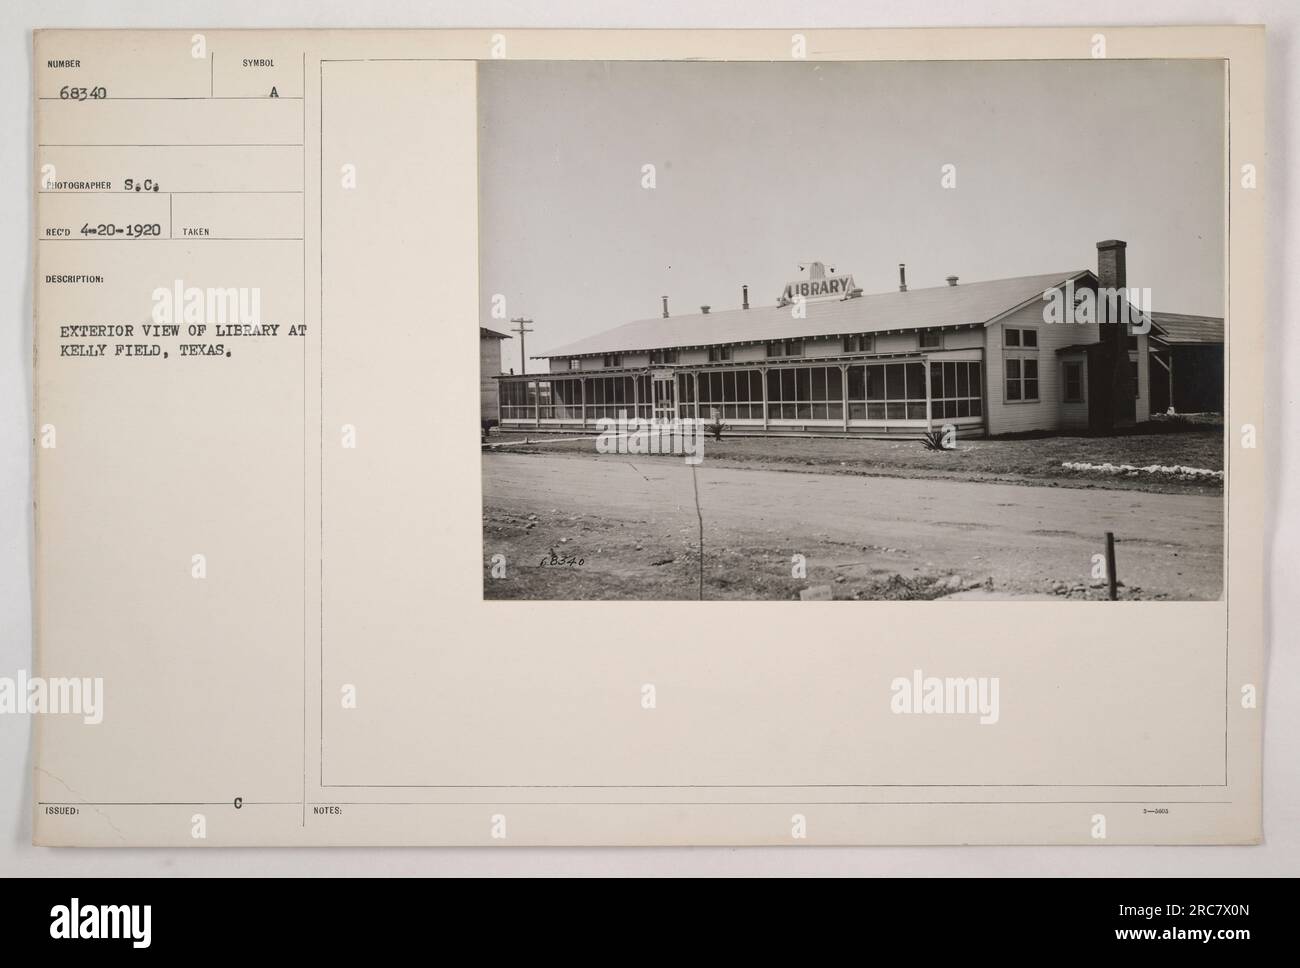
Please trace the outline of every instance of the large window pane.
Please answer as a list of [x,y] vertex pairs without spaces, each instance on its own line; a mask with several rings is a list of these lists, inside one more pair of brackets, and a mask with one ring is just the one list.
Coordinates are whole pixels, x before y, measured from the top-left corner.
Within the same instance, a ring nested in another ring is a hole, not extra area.
[[944,381],[943,374],[944,364],[935,362],[930,364],[931,374],[931,397],[936,399],[941,398],[945,395],[944,390]]
[[810,372],[807,368],[802,368],[797,371],[797,395],[796,399],[801,402],[809,401],[811,399],[810,392],[811,381],[810,376]]
[[912,400],[924,400],[926,396],[925,377],[925,364],[917,362],[906,364],[907,399]]
[[[885,367],[886,373],[886,397],[891,400],[898,399],[904,399],[906,394],[904,368],[902,364],[890,364]],[[902,417],[901,411],[898,416]]]
[[833,367],[828,369],[827,374],[828,378],[827,385],[827,391],[828,399],[832,401],[842,401],[843,386],[842,385],[842,373],[839,367]]
[[822,367],[818,367],[811,371],[812,386],[811,399],[815,401],[824,401],[826,398],[826,369]]
[[868,366],[865,375],[867,386],[866,399],[881,401],[885,400],[883,366]]
[[848,396],[850,400],[866,400],[866,386],[863,366],[849,366],[848,371]]
[[795,385],[795,374],[793,370],[788,369],[781,371],[781,387],[782,391],[781,396],[782,401],[788,401],[792,402],[796,400]]

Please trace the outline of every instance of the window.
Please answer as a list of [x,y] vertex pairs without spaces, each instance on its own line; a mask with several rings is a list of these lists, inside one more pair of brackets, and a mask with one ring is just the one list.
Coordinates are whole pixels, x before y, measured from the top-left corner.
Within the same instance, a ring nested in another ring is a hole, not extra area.
[[551,381],[549,389],[549,399],[539,412],[540,419],[571,420],[577,421],[582,419],[582,388],[580,379],[561,379]]
[[529,398],[529,388],[530,384],[524,381],[500,381],[499,390],[501,418],[503,421],[520,420],[533,420],[535,412]]
[[1004,331],[1004,345],[1009,348],[1038,349],[1037,333],[1036,329],[1007,328]]
[[[586,416],[588,420],[603,418],[618,418],[621,412],[626,412],[628,416],[647,416],[649,411],[649,389],[647,377],[617,376],[613,377],[595,377],[584,380],[586,396]],[[638,407],[638,381],[640,386]]]
[[651,352],[650,359],[651,365],[672,364],[677,363],[678,357],[678,351],[674,349],[662,349]]
[[709,348],[708,355],[709,362],[715,362],[728,361],[732,360],[733,351],[733,347],[729,346],[717,346]]
[[580,369],[580,360],[577,358],[569,358],[568,363],[568,369],[571,371],[575,371]]
[[1139,367],[1136,359],[1130,359],[1130,378],[1132,394],[1135,399],[1139,397],[1140,393],[1139,372]]
[[[699,405],[699,416],[705,420],[711,420],[715,409],[722,420],[762,420],[763,389],[762,374],[756,369],[733,371],[707,371],[698,373]],[[694,402],[689,390],[680,398],[679,415],[685,417],[694,417]],[[691,383],[691,377],[684,377],[684,382]]]
[[853,420],[885,421],[890,420],[924,420],[926,409],[925,365],[919,362],[907,363],[874,364],[848,367],[849,418]]
[[873,352],[874,346],[874,337],[870,334],[857,334],[843,337],[843,352],[848,353],[866,353]]
[[1065,403],[1084,403],[1083,376],[1083,364],[1079,362],[1065,362],[1063,365],[1062,374],[1064,393],[1063,399]]
[[982,364],[977,361],[956,361],[952,362],[930,362],[931,415],[934,420],[982,416]]
[[767,356],[771,358],[802,356],[804,351],[803,340],[796,339],[792,340],[774,341],[766,344]]
[[1005,362],[1006,388],[1006,401],[1038,401],[1038,364],[1036,359],[1028,358],[1007,358]]
[[838,366],[826,367],[797,367],[767,371],[768,416],[770,420],[843,421],[843,374]]
[[918,345],[920,349],[941,349],[943,346],[943,335],[940,331],[934,330],[925,330],[918,333]]
[[609,368],[621,367],[623,364],[623,358],[621,354],[604,355],[603,362],[604,367]]

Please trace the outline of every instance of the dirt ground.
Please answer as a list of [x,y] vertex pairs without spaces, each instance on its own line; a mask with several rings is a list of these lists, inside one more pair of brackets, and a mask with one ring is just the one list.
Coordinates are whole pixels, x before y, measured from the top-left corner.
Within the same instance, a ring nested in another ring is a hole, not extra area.
[[[1033,484],[1077,488],[1132,489],[1156,493],[1222,495],[1222,479],[1143,474],[1121,475],[1066,469],[1064,463],[1152,465],[1178,465],[1216,471],[1224,469],[1224,441],[1222,425],[1172,424],[1158,422],[1147,424],[1118,436],[1060,436],[959,440],[954,450],[931,451],[915,440],[873,440],[820,438],[724,437],[705,441],[705,463],[709,465],[840,474]],[[532,434],[493,434],[488,450],[495,452],[567,454],[594,457],[592,437],[566,438],[542,431]]]
[[[1222,588],[1222,489],[1183,485],[1175,494],[1123,488],[1032,486],[1024,476],[1012,482],[985,479],[948,479],[934,475],[872,475],[859,466],[854,474],[719,458],[711,448],[695,472],[678,457],[603,456],[568,445],[560,453],[485,452],[483,459],[485,592],[487,598],[564,599],[695,599],[701,597],[701,560],[704,599],[789,600],[810,589],[837,599],[1026,598],[1104,599],[1106,584],[1094,576],[1094,555],[1104,552],[1105,531],[1114,531],[1121,599],[1216,600]],[[505,577],[492,577],[492,556],[504,555]],[[899,446],[901,442],[844,441],[845,445]]]

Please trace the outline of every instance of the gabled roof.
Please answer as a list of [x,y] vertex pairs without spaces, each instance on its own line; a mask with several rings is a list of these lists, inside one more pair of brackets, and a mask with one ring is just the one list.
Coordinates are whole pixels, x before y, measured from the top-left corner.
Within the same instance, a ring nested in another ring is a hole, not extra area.
[[500,332],[484,326],[480,326],[480,339],[492,337],[499,339],[510,339],[513,337],[508,334]]
[[1211,344],[1224,342],[1224,319],[1205,316],[1152,312],[1153,333],[1167,343],[1180,345],[1191,344]]
[[852,299],[806,303],[806,318],[793,318],[790,306],[740,309],[635,321],[530,357],[534,359],[638,351],[740,342],[819,337],[948,326],[984,324],[1072,278],[1086,274],[1087,269],[964,284],[867,295]]

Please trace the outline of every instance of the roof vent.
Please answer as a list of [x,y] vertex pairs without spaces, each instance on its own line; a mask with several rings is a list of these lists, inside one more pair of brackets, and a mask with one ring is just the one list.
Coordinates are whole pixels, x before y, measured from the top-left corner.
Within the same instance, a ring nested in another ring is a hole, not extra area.
[[702,305],[700,308],[702,314],[709,314],[711,306],[707,305]]
[[750,308],[749,304],[748,287],[747,285],[742,285],[742,309],[748,310]]
[[951,275],[945,278],[949,286],[955,287],[958,283],[958,276],[954,275]]
[[901,263],[899,265],[899,292],[907,292],[905,272],[905,264]]
[[662,297],[662,303],[663,307],[662,312],[662,318],[669,318],[668,302],[668,298],[666,295]]

